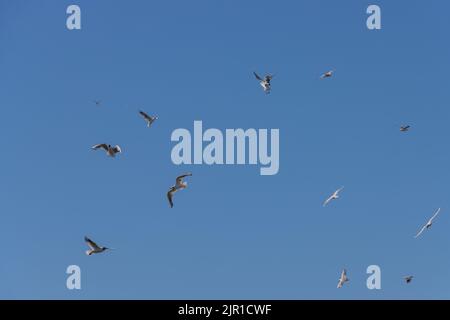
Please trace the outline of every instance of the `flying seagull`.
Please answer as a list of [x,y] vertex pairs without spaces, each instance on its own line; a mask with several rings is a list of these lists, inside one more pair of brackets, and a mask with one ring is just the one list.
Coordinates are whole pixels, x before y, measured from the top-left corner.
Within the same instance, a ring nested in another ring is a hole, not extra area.
[[403,278],[407,284],[411,282],[413,278],[413,276],[411,275],[409,276],[407,276],[403,277]]
[[96,106],[100,106],[101,102],[101,100],[96,100],[92,101],[94,102]]
[[329,71],[328,71],[322,74],[320,78],[323,79],[332,77],[333,73],[334,75],[335,70],[331,70]]
[[409,131],[410,127],[410,125],[405,125],[407,126],[401,126],[400,129],[401,132],[405,132]]
[[438,208],[438,209],[428,222],[425,224],[419,232],[414,238],[416,238],[420,236],[423,232],[424,230],[429,229],[432,225],[433,221],[435,218],[439,213],[441,209],[442,208]]
[[173,194],[179,190],[185,189],[187,186],[187,182],[184,182],[183,179],[188,176],[192,176],[192,173],[186,173],[186,174],[179,176],[176,179],[176,184],[170,188],[167,194],[167,197],[171,208],[173,208]]
[[122,151],[119,145],[114,146],[114,147],[108,144],[97,144],[92,147],[93,150],[96,150],[101,148],[105,150],[108,156],[115,157],[116,154],[122,152]]
[[343,270],[339,279],[339,281],[337,287],[338,288],[342,288],[345,283],[349,281],[349,278],[348,280],[346,269],[343,269]]
[[323,204],[324,207],[331,201],[339,198],[339,192],[345,187],[342,187],[337,190],[327,199],[326,200]]
[[154,121],[158,119],[158,117],[156,116],[151,116],[146,113],[142,111],[139,111],[139,114],[144,118],[147,123],[147,126],[150,127]]
[[85,236],[84,240],[90,248],[90,249],[86,251],[86,254],[89,256],[93,254],[101,253],[108,249],[111,250],[111,248],[103,247],[98,246],[96,243],[87,237]]
[[270,75],[267,75],[263,78],[262,78],[255,72],[253,72],[253,73],[257,80],[259,80],[260,84],[263,88],[264,92],[267,94],[269,94],[271,90],[271,81],[274,76],[269,74]]

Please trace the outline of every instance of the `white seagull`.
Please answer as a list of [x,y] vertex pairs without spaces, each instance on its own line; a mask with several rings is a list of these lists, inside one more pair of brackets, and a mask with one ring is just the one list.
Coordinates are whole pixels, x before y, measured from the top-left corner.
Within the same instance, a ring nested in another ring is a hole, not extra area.
[[409,276],[407,276],[403,277],[403,278],[407,284],[411,282],[414,277],[411,275]]
[[147,126],[150,127],[154,121],[158,119],[158,117],[156,116],[151,116],[146,113],[142,111],[139,111],[139,114],[144,118],[147,123]]
[[338,288],[342,288],[345,283],[349,281],[349,278],[348,280],[346,269],[343,269],[343,270],[339,279],[339,281],[337,287]]
[[186,173],[176,178],[176,184],[170,188],[167,194],[167,197],[171,208],[173,208],[173,194],[179,190],[185,189],[187,186],[187,182],[184,182],[183,179],[188,176],[192,176],[192,173]]
[[324,207],[331,201],[339,198],[339,192],[345,188],[343,187],[342,187],[337,190],[327,199],[325,201],[323,204]]
[[332,77],[333,73],[334,75],[335,70],[331,70],[329,71],[328,71],[322,74],[320,78],[323,79]]
[[423,232],[424,230],[429,229],[432,225],[433,221],[435,218],[439,213],[441,209],[442,208],[438,208],[438,209],[428,222],[425,224],[419,232],[414,238],[416,238],[420,236]]
[[260,84],[263,88],[264,92],[267,94],[269,94],[271,90],[271,81],[274,76],[269,74],[270,75],[267,75],[263,78],[262,78],[255,72],[253,72],[253,73],[257,80],[259,80]]
[[116,154],[122,152],[122,151],[119,145],[114,146],[114,147],[108,144],[97,144],[92,147],[93,150],[97,150],[101,148],[103,148],[106,152],[108,156],[115,157]]
[[103,247],[98,246],[96,243],[87,237],[85,236],[84,240],[90,248],[90,250],[87,250],[86,253],[89,256],[93,254],[101,253],[105,251],[106,250],[112,250],[111,248]]

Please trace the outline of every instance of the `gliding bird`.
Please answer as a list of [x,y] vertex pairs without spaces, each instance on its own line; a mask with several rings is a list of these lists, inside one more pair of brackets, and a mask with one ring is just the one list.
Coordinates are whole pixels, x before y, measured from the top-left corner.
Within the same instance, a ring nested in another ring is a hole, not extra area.
[[167,197],[171,208],[173,208],[173,194],[179,190],[185,189],[187,186],[187,182],[184,182],[183,179],[188,176],[192,176],[192,173],[186,173],[186,174],[179,176],[176,179],[176,184],[170,188],[167,194]]
[[343,270],[339,279],[339,281],[337,287],[338,288],[342,288],[345,283],[349,281],[349,280],[346,273],[346,269],[343,269]]
[[96,150],[101,148],[105,150],[108,156],[115,157],[116,154],[122,152],[122,151],[119,145],[114,146],[114,147],[108,144],[97,144],[92,147],[93,150]]
[[326,200],[323,204],[324,207],[331,201],[339,198],[339,192],[345,187],[341,187],[341,188],[337,190],[327,199]]
[[139,111],[139,114],[144,118],[147,123],[147,126],[150,127],[154,121],[158,119],[158,117],[156,116],[151,116],[146,113],[142,111]]
[[269,74],[270,75],[267,75],[263,78],[262,78],[255,72],[253,72],[253,73],[257,80],[259,80],[260,84],[263,88],[264,92],[267,94],[269,94],[271,89],[271,81],[274,76]]
[[105,251],[106,250],[111,250],[111,248],[103,247],[98,246],[97,244],[87,237],[85,236],[84,240],[90,248],[90,250],[87,250],[86,253],[89,256],[93,254],[101,253]]
[[442,208],[438,208],[438,209],[428,222],[425,224],[419,232],[414,238],[416,238],[420,236],[423,232],[424,230],[429,229],[432,225],[433,221],[435,218],[439,213],[441,209]]

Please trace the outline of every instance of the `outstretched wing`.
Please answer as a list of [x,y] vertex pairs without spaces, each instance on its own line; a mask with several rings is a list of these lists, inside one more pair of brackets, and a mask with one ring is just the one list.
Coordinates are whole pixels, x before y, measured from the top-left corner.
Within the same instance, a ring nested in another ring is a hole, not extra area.
[[253,73],[257,80],[262,81],[264,80],[255,72],[253,72]]
[[177,190],[173,187],[170,189],[169,190],[167,194],[167,196],[169,203],[170,207],[173,208],[173,195],[176,191]]
[[140,115],[144,117],[145,119],[150,121],[151,120],[153,119],[146,113],[142,111],[139,111]]
[[430,220],[431,221],[433,221],[435,218],[440,212],[441,208],[438,208],[438,209],[435,213]]
[[331,196],[325,200],[323,204],[323,208],[324,207],[333,199],[333,196]]
[[182,182],[183,178],[187,177],[188,176],[192,176],[192,173],[187,173],[182,175],[181,175],[176,178],[176,183],[178,184]]
[[92,149],[96,150],[100,148],[102,148],[107,151],[108,150],[108,146],[105,144],[97,144],[93,146],[92,145]]
[[422,227],[422,228],[417,234],[414,238],[416,238],[420,236],[426,228],[426,225]]
[[87,244],[92,250],[96,250],[100,249],[98,245],[87,237],[86,238],[86,235],[84,239]]
[[334,195],[336,196],[344,189],[343,185],[342,187],[335,191]]

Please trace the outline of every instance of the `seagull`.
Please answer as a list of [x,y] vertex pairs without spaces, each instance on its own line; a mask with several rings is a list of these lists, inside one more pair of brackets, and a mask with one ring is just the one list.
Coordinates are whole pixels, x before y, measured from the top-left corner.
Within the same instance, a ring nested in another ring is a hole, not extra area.
[[96,106],[100,106],[101,102],[101,100],[96,100],[92,101],[94,102]]
[[410,125],[405,125],[407,126],[401,126],[400,129],[401,132],[405,132],[409,131],[410,127]]
[[253,72],[253,73],[257,80],[259,80],[260,84],[263,88],[264,92],[267,94],[269,94],[271,89],[271,81],[274,76],[269,74],[270,75],[267,75],[263,78],[262,78],[255,72]]
[[142,111],[139,111],[139,114],[146,120],[148,128],[149,127],[150,127],[154,121],[158,119],[158,117],[156,116],[150,116],[146,113]]
[[339,198],[339,192],[345,188],[343,187],[341,187],[341,188],[335,191],[323,204],[324,207],[331,201]]
[[103,247],[98,246],[97,244],[87,237],[85,236],[84,240],[90,248],[90,250],[87,250],[86,253],[89,256],[93,254],[101,253],[105,251],[106,250],[112,250],[111,248]]
[[185,189],[187,186],[187,182],[184,182],[183,179],[188,176],[192,176],[192,173],[186,173],[186,174],[179,176],[176,179],[176,184],[170,188],[167,194],[167,197],[171,208],[173,208],[173,194],[179,190]]
[[428,222],[425,224],[419,232],[414,238],[416,238],[420,236],[424,230],[429,229],[432,225],[434,219],[439,213],[441,209],[442,208],[438,208],[438,209]]
[[106,151],[107,155],[112,156],[110,157],[115,157],[116,154],[122,152],[121,148],[117,145],[113,147],[111,145],[107,144],[97,144],[92,147],[93,150],[96,150],[102,148]]
[[320,78],[323,79],[332,77],[332,76],[335,71],[336,70],[331,70],[329,71],[328,71],[322,74]]
[[346,269],[343,269],[343,270],[339,279],[339,281],[337,287],[338,288],[342,288],[345,283],[349,281],[349,278],[348,280]]
[[413,276],[411,275],[409,276],[407,276],[403,277],[403,278],[407,284],[411,282],[413,278]]

